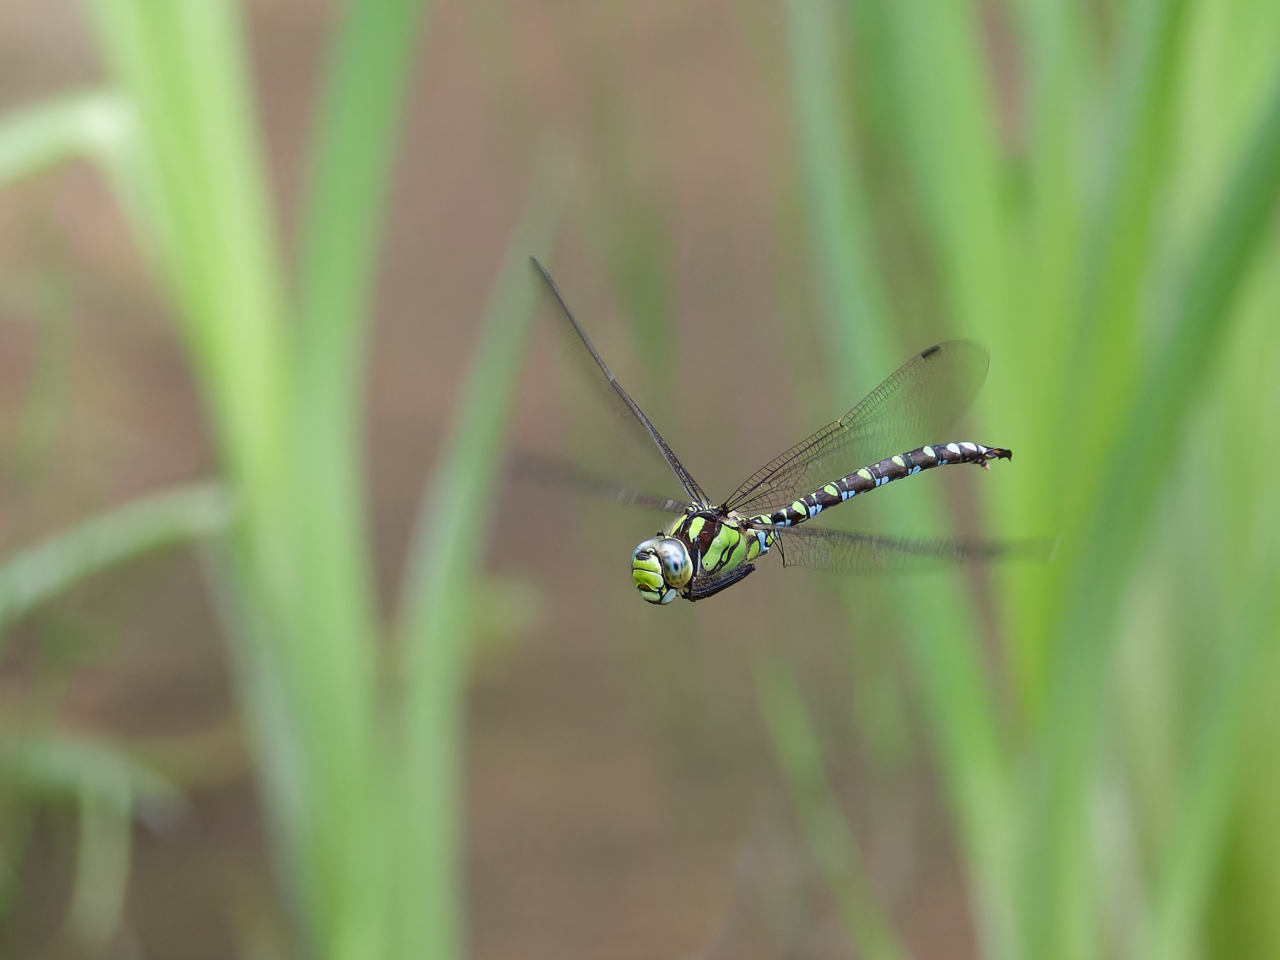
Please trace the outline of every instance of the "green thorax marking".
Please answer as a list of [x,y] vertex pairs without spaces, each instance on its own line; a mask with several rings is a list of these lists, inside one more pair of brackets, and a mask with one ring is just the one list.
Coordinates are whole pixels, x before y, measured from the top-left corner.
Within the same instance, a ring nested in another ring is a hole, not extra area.
[[688,513],[673,523],[666,535],[684,542],[694,563],[695,576],[725,573],[756,558],[761,553],[759,540],[755,532],[744,528],[744,521],[733,512],[722,514],[712,509]]

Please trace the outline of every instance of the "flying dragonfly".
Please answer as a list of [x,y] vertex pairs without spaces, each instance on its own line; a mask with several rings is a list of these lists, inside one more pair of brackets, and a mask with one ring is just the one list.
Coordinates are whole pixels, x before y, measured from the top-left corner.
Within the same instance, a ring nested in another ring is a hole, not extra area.
[[531,258],[575,335],[605,379],[610,401],[641,430],[677,478],[684,492],[684,499],[662,499],[615,486],[564,468],[543,468],[543,473],[616,501],[677,514],[676,519],[632,551],[632,579],[644,601],[666,605],[678,597],[697,602],[719,593],[754,573],[756,559],[777,549],[785,566],[803,566],[850,574],[906,572],[938,565],[1019,555],[1044,555],[1040,541],[1000,544],[946,538],[902,539],[802,525],[856,496],[932,468],[955,464],[975,464],[987,470],[991,461],[1012,459],[1011,450],[964,440],[943,440],[907,449],[909,443],[940,437],[971,401],[987,375],[988,355],[984,346],[970,339],[938,343],[911,358],[847,413],[756,470],[720,505],[709,499],[632,397],[625,391],[574,316],[551,275],[538,260]]

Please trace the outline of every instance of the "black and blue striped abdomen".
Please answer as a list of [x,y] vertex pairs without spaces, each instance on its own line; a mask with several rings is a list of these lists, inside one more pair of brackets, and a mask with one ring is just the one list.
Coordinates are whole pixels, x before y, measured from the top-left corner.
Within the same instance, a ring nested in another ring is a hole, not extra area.
[[801,523],[816,516],[822,511],[882,485],[934,467],[963,463],[979,464],[985,468],[992,459],[1011,459],[1011,451],[1005,448],[987,447],[973,442],[964,441],[935,445],[928,445],[877,462],[838,479],[773,513],[750,518],[755,521],[784,527]]

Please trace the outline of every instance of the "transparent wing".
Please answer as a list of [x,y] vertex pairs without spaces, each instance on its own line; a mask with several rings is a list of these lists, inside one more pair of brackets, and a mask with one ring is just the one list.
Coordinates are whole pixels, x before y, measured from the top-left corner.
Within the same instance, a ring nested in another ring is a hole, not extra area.
[[986,376],[989,356],[984,346],[968,339],[940,343],[913,357],[839,420],[833,422],[759,469],[733,493],[724,506],[744,514],[771,512],[831,481],[886,457],[929,443],[946,442],[946,432],[972,401]]
[[534,482],[548,483],[568,488],[576,492],[628,506],[633,506],[675,514],[683,514],[689,505],[686,501],[653,496],[591,475],[571,465],[533,454],[521,453],[513,457],[509,471],[510,476],[519,483]]
[[778,529],[785,566],[801,566],[850,575],[904,574],[934,570],[957,564],[1016,559],[1038,561],[1050,561],[1056,548],[1057,538],[1039,538],[1006,542],[994,542],[945,537],[918,539],[903,539],[805,526]]
[[755,571],[755,565],[748,563],[744,563],[728,571],[720,574],[696,577],[690,585],[688,597],[689,601],[696,601],[708,598],[737,583]]
[[706,506],[709,502],[700,487],[675,456],[665,441],[640,408],[620,384],[574,317],[551,275],[536,258],[530,258],[551,292],[572,329],[574,342],[584,348],[607,381],[607,387],[600,391],[611,408],[620,414],[620,418],[630,424],[638,424],[674,473],[690,500]]

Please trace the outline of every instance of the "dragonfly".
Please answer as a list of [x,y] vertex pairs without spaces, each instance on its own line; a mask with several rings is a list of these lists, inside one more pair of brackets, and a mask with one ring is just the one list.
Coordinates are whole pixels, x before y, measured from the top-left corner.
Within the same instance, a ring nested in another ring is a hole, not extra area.
[[892,482],[947,465],[971,464],[987,469],[992,461],[1012,459],[1012,450],[954,438],[908,448],[911,443],[942,436],[977,393],[986,376],[989,359],[986,348],[973,340],[952,340],[929,347],[907,361],[847,413],[760,467],[720,504],[710,499],[672,450],[655,426],[618,380],[575,317],[550,273],[535,257],[531,259],[572,330],[570,338],[584,349],[603,378],[604,394],[673,472],[685,495],[679,499],[654,497],[587,476],[569,468],[542,465],[542,473],[618,502],[676,514],[675,519],[636,547],[631,557],[632,579],[643,600],[663,606],[679,597],[691,601],[705,600],[744,580],[756,570],[755,561],[776,550],[786,566],[802,566],[849,574],[908,572],[947,563],[990,560],[1021,552],[1028,544],[976,542],[952,538],[904,539],[804,525],[826,511]]

